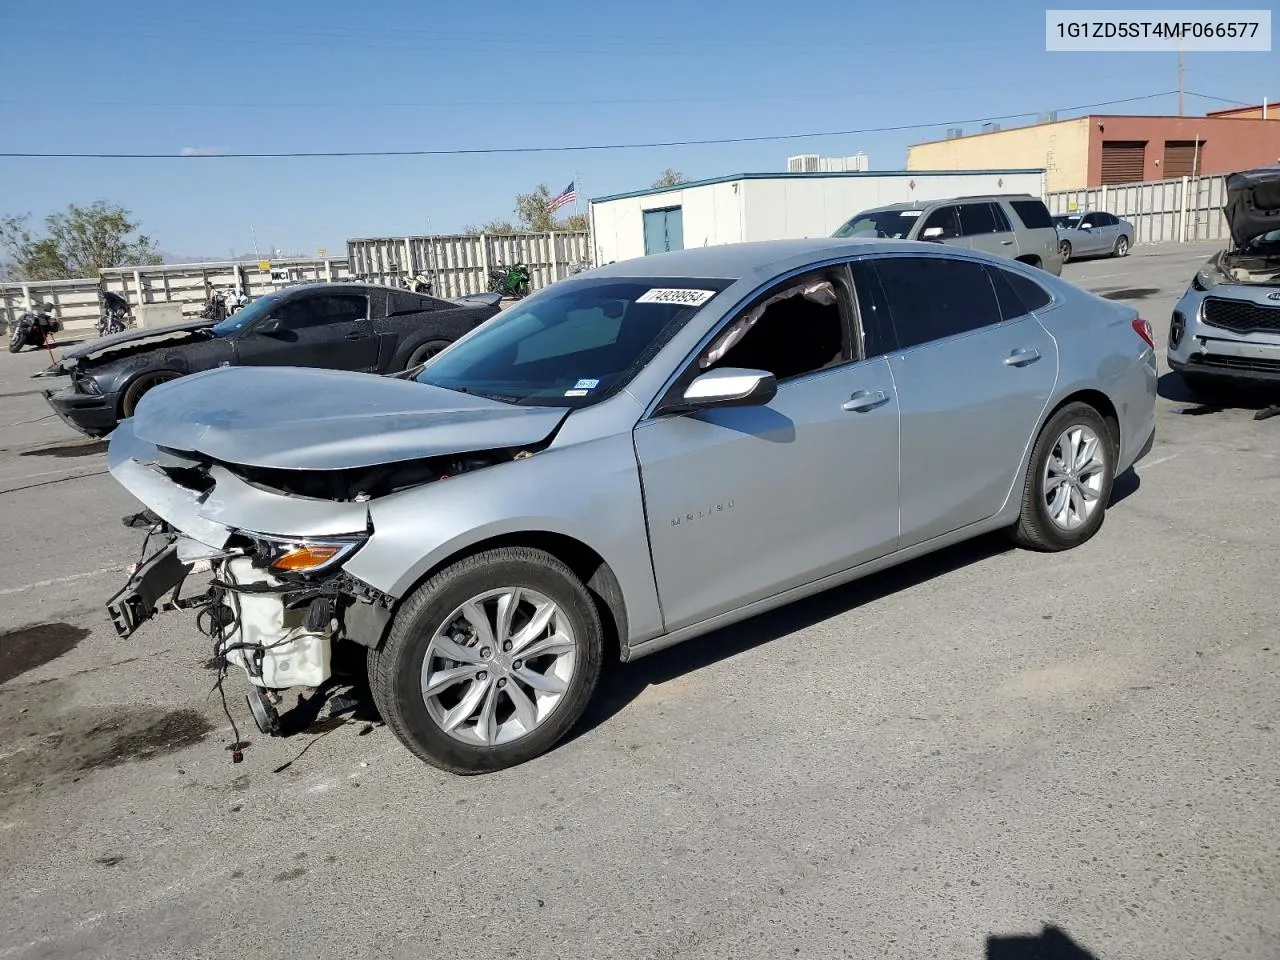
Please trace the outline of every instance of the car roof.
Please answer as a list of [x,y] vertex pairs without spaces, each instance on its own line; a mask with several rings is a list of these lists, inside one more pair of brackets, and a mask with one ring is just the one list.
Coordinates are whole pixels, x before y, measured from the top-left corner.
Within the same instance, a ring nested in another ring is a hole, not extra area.
[[867,238],[825,238],[754,241],[708,246],[648,255],[604,265],[593,270],[583,277],[654,278],[695,278],[737,280],[745,277],[776,273],[812,262],[882,252],[920,249],[924,245],[913,242]]
[[[275,292],[280,293],[327,291],[332,292],[367,292],[371,290],[385,291],[392,291],[402,293],[413,293],[405,288],[382,284],[353,281],[311,281],[299,283],[289,284],[281,287]],[[414,294],[419,296],[423,294]]]
[[909,210],[921,210],[934,206],[939,206],[957,203],[1002,200],[1035,200],[1039,199],[1030,194],[1021,194],[991,194],[950,197],[924,201],[908,201],[882,205],[860,211],[860,214],[888,211]]

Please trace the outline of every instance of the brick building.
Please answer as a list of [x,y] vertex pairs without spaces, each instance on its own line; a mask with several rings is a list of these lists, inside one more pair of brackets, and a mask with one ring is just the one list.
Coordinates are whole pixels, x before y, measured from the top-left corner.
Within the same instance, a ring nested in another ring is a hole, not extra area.
[[954,135],[946,139],[909,146],[907,170],[952,170],[1021,167],[1045,167],[1047,189],[1051,191],[1119,183],[1168,179],[1194,175],[1215,175],[1280,162],[1280,108],[1261,105],[1217,111],[1196,117],[1178,116],[1093,115],[1008,129],[987,129],[971,135]]

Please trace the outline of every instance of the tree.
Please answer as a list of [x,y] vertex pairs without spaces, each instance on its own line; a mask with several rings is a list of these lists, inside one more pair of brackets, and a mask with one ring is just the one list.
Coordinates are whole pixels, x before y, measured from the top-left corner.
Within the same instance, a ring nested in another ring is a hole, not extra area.
[[96,277],[101,269],[109,267],[152,265],[163,262],[150,238],[144,235],[133,236],[139,225],[124,208],[97,201],[86,207],[70,204],[65,212],[52,214],[45,218],[45,236],[39,238],[28,229],[30,215],[0,217],[0,245],[8,254],[12,262],[9,271],[16,279],[36,281]]
[[480,226],[471,225],[464,228],[462,232],[467,235],[492,234],[517,234],[556,231],[584,231],[588,229],[587,216],[580,214],[573,214],[562,220],[557,220],[553,212],[548,210],[552,195],[544,182],[530,192],[516,196],[514,213],[517,219],[517,224],[502,220],[492,220]]
[[662,173],[658,179],[653,182],[652,187],[657,188],[673,187],[689,181],[684,174],[671,168],[669,168]]

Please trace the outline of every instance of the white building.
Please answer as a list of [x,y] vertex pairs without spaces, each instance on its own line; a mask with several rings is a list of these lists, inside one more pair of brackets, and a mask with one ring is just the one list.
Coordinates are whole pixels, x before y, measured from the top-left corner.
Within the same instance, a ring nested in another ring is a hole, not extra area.
[[757,240],[826,237],[862,210],[896,202],[933,200],[956,196],[1001,193],[1044,195],[1044,169],[937,172],[923,171],[743,174],[592,199],[589,206],[590,227],[597,265],[669,250]]

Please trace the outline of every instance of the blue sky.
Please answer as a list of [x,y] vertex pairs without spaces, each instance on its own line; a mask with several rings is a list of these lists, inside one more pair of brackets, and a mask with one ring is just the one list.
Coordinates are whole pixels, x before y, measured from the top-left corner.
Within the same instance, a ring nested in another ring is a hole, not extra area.
[[[0,160],[0,212],[44,215],[72,203],[105,199],[131,209],[163,251],[219,257],[259,247],[340,254],[348,237],[446,232],[510,213],[514,195],[545,181],[554,193],[577,176],[581,193],[596,196],[643,187],[669,166],[693,178],[782,168],[793,153],[869,154],[873,169],[903,169],[907,144],[941,136],[956,120],[975,131],[982,119],[1176,90],[1176,53],[1045,53],[1044,7],[1003,0],[979,4],[834,0],[608,3],[568,0],[474,3],[308,0],[203,4],[132,0],[114,3],[5,1],[5,83],[0,89],[0,151],[177,153],[188,147],[235,152],[481,148],[741,137],[933,123],[917,130],[774,142],[568,153],[404,158]],[[1280,54],[1187,53],[1186,89],[1248,104],[1280,98]],[[1176,113],[1176,95],[1094,112]],[[1188,114],[1228,106],[1223,102],[1187,96]]]

